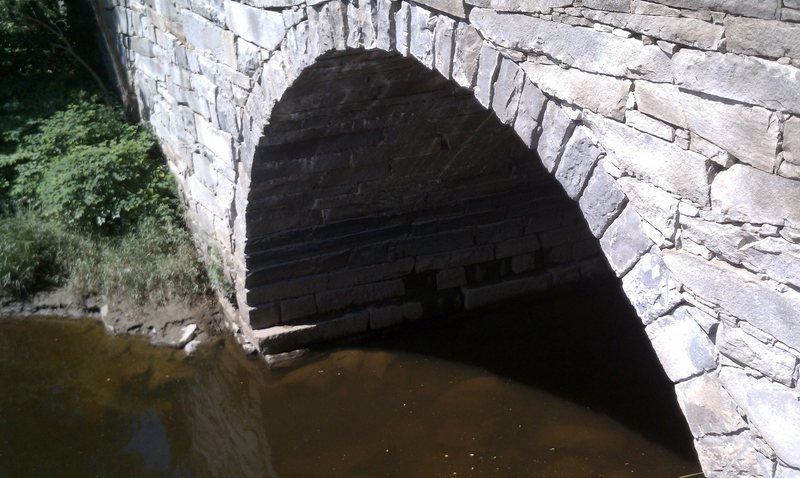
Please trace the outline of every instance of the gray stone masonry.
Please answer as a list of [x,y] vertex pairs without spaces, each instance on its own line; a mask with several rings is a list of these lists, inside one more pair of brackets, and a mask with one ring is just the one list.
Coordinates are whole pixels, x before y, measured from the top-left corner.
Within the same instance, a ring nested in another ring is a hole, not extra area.
[[212,2],[110,0],[106,11],[145,119],[151,124],[181,188],[198,246],[218,257],[236,287],[237,308],[225,308],[245,339],[271,354],[457,309],[475,307],[602,273],[611,265],[644,324],[685,413],[706,476],[800,477],[798,429],[800,394],[800,6],[799,0],[396,0],[223,0]]

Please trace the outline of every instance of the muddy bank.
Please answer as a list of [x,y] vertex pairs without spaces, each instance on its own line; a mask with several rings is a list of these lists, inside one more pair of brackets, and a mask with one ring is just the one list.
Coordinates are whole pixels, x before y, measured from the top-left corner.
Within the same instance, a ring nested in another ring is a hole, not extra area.
[[212,297],[196,297],[171,300],[163,304],[134,304],[124,301],[117,301],[96,297],[77,300],[69,291],[62,289],[43,292],[23,299],[0,296],[0,319],[8,317],[59,317],[71,319],[94,319],[103,323],[108,333],[116,335],[123,334],[147,336],[152,344],[183,349],[190,355],[198,345],[221,333],[223,328],[223,312]]

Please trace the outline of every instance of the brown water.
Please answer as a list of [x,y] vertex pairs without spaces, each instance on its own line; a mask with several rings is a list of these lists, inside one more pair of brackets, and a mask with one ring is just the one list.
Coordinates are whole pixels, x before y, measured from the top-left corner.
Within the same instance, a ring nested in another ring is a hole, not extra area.
[[[106,336],[99,324],[53,320],[0,320],[0,477],[382,477],[522,476],[529,477],[674,477],[699,471],[683,425],[675,415],[674,398],[648,385],[650,379],[621,383],[619,377],[596,380],[593,359],[578,376],[563,357],[545,350],[562,346],[540,327],[525,338],[514,326],[543,310],[530,306],[497,310],[498,317],[461,318],[412,328],[364,346],[319,353],[306,364],[290,370],[269,370],[262,362],[245,358],[230,340],[219,341],[188,360],[178,351],[152,347],[142,340]],[[559,370],[569,396],[585,397],[572,401],[544,391],[560,384],[541,370]],[[627,393],[611,392],[612,402],[629,396],[630,402],[609,407],[598,388],[628,387]],[[541,324],[555,322],[562,335],[571,335],[568,321],[537,320]],[[603,336],[590,332],[590,341],[604,341]],[[660,422],[640,419],[660,415]],[[499,330],[511,333],[498,341]],[[487,320],[494,320],[494,328],[486,329]],[[670,428],[680,430],[677,442]],[[633,390],[643,384],[645,392]]]

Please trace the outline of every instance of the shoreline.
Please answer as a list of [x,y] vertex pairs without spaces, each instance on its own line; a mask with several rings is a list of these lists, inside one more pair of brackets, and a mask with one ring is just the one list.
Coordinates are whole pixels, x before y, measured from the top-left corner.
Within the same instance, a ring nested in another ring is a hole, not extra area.
[[210,297],[197,297],[173,299],[163,304],[148,303],[142,304],[132,304],[125,301],[106,300],[100,297],[92,297],[79,301],[66,289],[56,289],[38,293],[32,296],[22,299],[5,296],[0,297],[0,320],[8,318],[21,318],[52,317],[70,320],[95,320],[101,322],[109,334],[147,337],[152,345],[185,350],[186,355],[191,355],[200,344],[209,342],[212,338],[221,335],[225,327],[222,308]]

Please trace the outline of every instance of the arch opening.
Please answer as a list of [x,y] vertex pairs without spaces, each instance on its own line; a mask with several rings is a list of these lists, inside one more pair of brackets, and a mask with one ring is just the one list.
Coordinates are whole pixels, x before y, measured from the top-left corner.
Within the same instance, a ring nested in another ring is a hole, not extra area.
[[475,101],[473,94],[403,56],[377,51],[348,51],[325,54],[302,73],[275,107],[254,157],[247,211],[246,287],[251,327],[274,330],[260,335],[264,353],[279,353],[342,335],[350,335],[422,317],[475,308],[522,295],[547,291],[562,284],[611,275],[597,241],[574,202],[514,131]]
[[[502,123],[476,100],[473,92],[458,86],[407,57],[380,51],[348,51],[327,53],[302,72],[275,107],[254,156],[247,210],[246,286],[250,323],[259,334],[262,353],[276,354],[421,318],[505,304],[525,307],[524,298],[560,292],[562,305],[572,284],[595,284],[616,299],[604,304],[606,316],[592,330],[611,326],[610,309],[621,305],[618,320],[627,321],[624,339],[640,340],[629,354],[620,354],[617,360],[628,360],[636,353],[645,352],[644,366],[658,365],[646,337],[578,204],[510,126]],[[660,369],[643,380],[643,368],[629,367],[618,389],[637,383],[650,407],[622,410],[607,402],[620,393],[582,397],[648,436],[688,456],[691,438],[674,401],[660,396],[672,386]],[[578,396],[584,393],[549,376],[540,384]],[[659,407],[672,422],[666,425],[652,407]],[[537,329],[537,333],[555,334],[556,327]],[[593,340],[584,331],[582,345]]]

